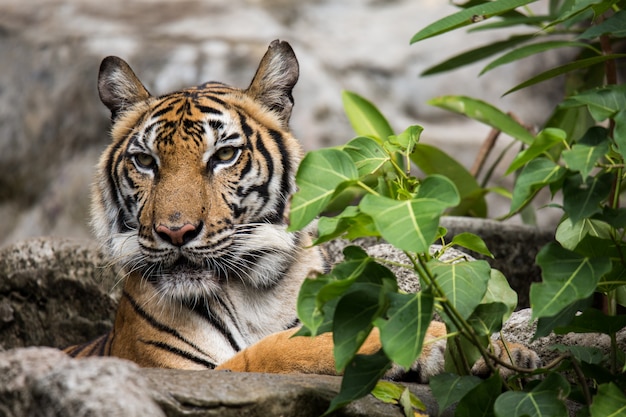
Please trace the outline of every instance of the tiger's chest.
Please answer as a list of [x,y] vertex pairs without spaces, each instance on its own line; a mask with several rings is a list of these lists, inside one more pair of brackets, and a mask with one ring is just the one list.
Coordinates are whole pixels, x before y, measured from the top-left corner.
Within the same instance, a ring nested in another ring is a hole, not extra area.
[[180,300],[164,297],[159,288],[136,272],[128,275],[116,319],[113,355],[133,360],[144,366],[158,366],[188,369],[204,369],[211,368],[229,359],[237,353],[267,336],[297,325],[296,303],[300,286],[306,277],[321,271],[323,264],[323,257],[317,248],[303,247],[293,255],[295,259],[280,278],[265,286],[253,286],[245,281],[233,279],[222,282],[218,289],[209,294]]

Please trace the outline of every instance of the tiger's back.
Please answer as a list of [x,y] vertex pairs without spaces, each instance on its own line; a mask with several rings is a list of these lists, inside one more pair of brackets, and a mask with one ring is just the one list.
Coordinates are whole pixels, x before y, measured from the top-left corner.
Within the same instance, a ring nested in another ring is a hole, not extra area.
[[112,142],[102,155],[92,193],[92,222],[98,238],[127,275],[114,327],[109,334],[91,343],[66,349],[72,355],[113,355],[133,360],[141,365],[186,368],[212,368],[263,337],[297,325],[295,301],[303,279],[324,269],[324,261],[318,249],[311,247],[308,232],[286,232],[286,210],[289,198],[295,190],[294,176],[303,150],[288,130],[288,123],[293,102],[291,91],[298,78],[298,63],[288,43],[274,41],[262,60],[251,84],[245,91],[217,83],[208,83],[158,97],[151,96],[126,63],[115,57],[106,58],[101,65],[98,84],[101,99],[111,111],[113,123]]

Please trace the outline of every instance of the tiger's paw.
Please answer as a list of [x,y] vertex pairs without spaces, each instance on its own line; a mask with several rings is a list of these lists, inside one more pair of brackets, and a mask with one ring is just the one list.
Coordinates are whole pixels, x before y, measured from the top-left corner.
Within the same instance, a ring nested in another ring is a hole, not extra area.
[[[425,348],[412,367],[408,370],[396,364],[384,375],[387,379],[412,381],[420,383],[428,383],[430,379],[434,376],[444,372],[444,368],[446,344],[446,340],[442,339],[429,344]],[[532,350],[520,344],[514,343],[506,343],[506,349],[501,341],[496,341],[492,343],[492,353],[501,361],[507,364],[511,364],[515,367],[526,370],[533,370],[539,368],[542,364],[540,357]],[[476,376],[483,377],[488,377],[492,371],[482,357],[471,367],[471,373]],[[515,371],[505,366],[499,365],[494,363],[493,366],[500,374],[505,379],[513,375]]]
[[412,367],[408,370],[394,363],[392,367],[385,375],[386,379],[409,381],[425,384],[429,382],[430,378],[444,372],[444,368],[446,344],[446,339],[441,339],[426,346]]
[[[542,366],[542,361],[536,352],[518,343],[506,343],[506,349],[503,342],[499,340],[492,343],[492,353],[501,361],[505,363],[524,370],[533,370]],[[482,357],[474,365],[471,370],[472,374],[483,377],[489,375],[490,371],[489,367]],[[505,366],[499,365],[494,363],[493,365],[499,372],[501,376],[505,379],[513,375],[515,371]]]

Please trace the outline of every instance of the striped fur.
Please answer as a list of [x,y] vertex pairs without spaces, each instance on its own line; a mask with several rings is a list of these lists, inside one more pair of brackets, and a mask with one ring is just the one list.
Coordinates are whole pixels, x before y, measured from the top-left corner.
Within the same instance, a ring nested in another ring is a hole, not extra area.
[[[92,201],[92,216],[95,233],[113,259],[126,272],[124,287],[113,330],[92,342],[67,348],[66,352],[75,357],[111,355],[129,359],[142,366],[190,369],[228,369],[237,371],[335,373],[332,336],[327,333],[316,338],[292,337],[298,324],[295,305],[301,281],[327,269],[321,252],[312,245],[308,232],[287,233],[285,220],[288,200],[295,190],[295,172],[302,154],[301,147],[289,132],[288,123],[293,103],[291,92],[298,78],[298,63],[288,43],[274,41],[263,58],[250,86],[244,91],[218,83],[209,83],[158,97],[151,95],[123,60],[111,56],[102,62],[99,77],[99,90],[102,101],[112,112],[112,142],[100,159]],[[445,346],[445,325],[432,323],[422,355],[411,370],[421,382],[442,371]],[[374,353],[381,348],[376,328],[362,346],[361,353]],[[518,345],[508,346],[523,361],[537,363],[536,355]],[[394,366],[387,375],[395,378],[406,372]]]
[[298,77],[298,66],[295,56],[287,43],[274,41],[265,55],[249,88],[243,91],[218,83],[208,83],[158,97],[151,96],[126,63],[119,58],[109,57],[103,61],[99,78],[101,100],[111,109],[113,123],[112,142],[101,157],[92,199],[92,216],[95,232],[115,262],[121,264],[127,275],[113,331],[89,344],[66,349],[73,356],[112,355],[131,359],[142,365],[184,368],[212,368],[267,335],[291,328],[298,323],[294,305],[303,278],[324,270],[324,261],[318,249],[310,248],[310,237],[306,232],[290,233],[286,231],[286,205],[295,188],[294,176],[303,151],[287,127],[293,101],[291,91]]

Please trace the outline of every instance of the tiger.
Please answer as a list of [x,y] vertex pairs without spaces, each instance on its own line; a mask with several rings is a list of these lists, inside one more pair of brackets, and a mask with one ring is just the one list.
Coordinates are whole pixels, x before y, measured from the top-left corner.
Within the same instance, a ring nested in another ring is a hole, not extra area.
[[[314,230],[288,231],[289,200],[296,190],[295,175],[304,150],[288,128],[294,101],[292,91],[299,77],[299,65],[291,45],[277,39],[270,44],[246,90],[214,81],[160,96],[152,96],[125,61],[117,57],[107,57],[101,63],[97,86],[102,103],[111,111],[112,141],[100,158],[92,191],[92,224],[95,234],[114,262],[120,265],[125,274],[123,290],[111,331],[91,342],[64,349],[71,357],[114,356],[133,361],[141,366],[196,370],[201,369],[280,373],[336,374],[331,333],[313,337],[293,337],[300,327],[296,311],[297,293],[304,280],[329,271],[328,259],[320,248],[312,244]],[[446,325],[434,321],[428,330],[424,350],[410,371],[393,367],[387,375],[394,378],[411,371],[420,383],[443,371]],[[518,361],[532,367],[538,362],[536,354],[516,344],[508,347]],[[373,354],[382,348],[375,328],[358,353]],[[509,360],[503,345],[495,345],[504,360]]]

